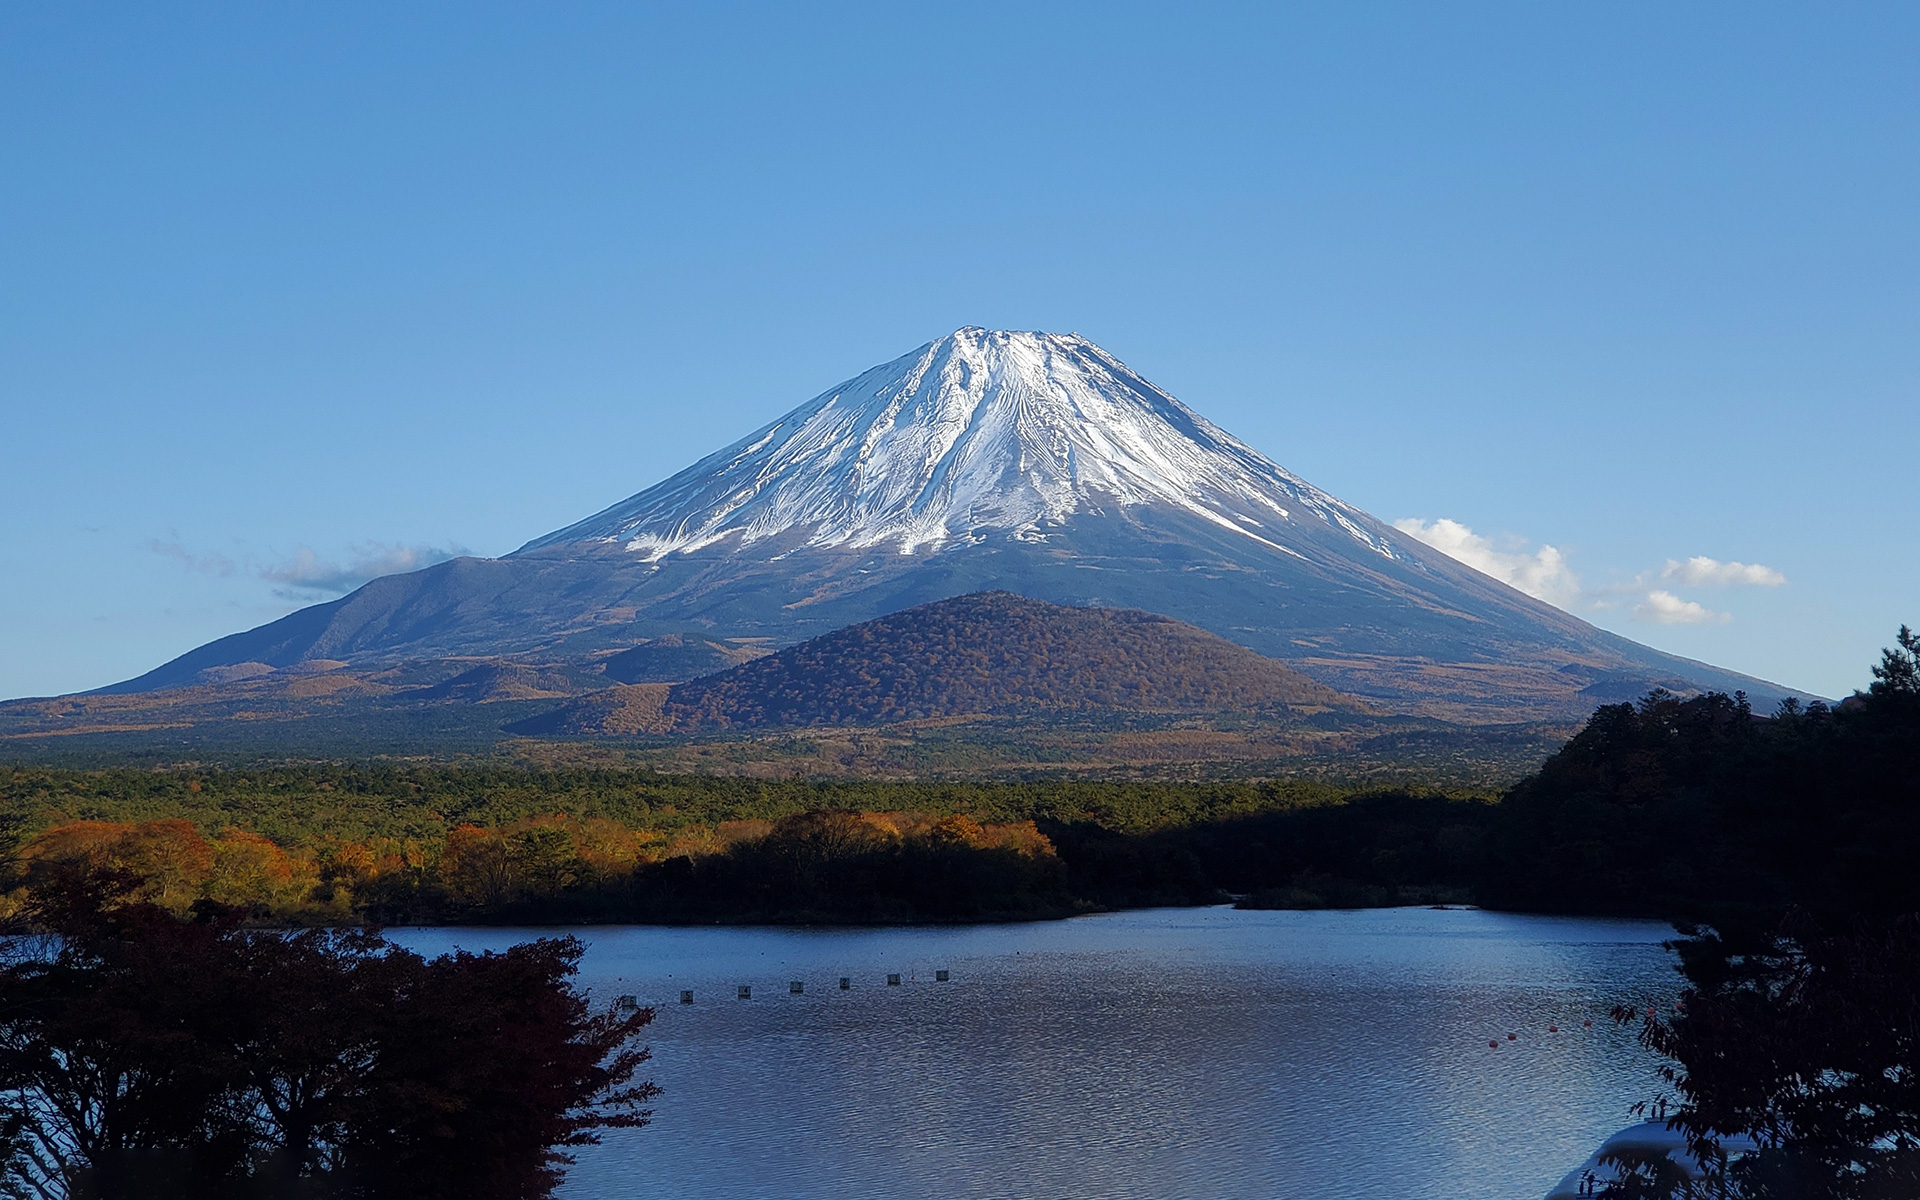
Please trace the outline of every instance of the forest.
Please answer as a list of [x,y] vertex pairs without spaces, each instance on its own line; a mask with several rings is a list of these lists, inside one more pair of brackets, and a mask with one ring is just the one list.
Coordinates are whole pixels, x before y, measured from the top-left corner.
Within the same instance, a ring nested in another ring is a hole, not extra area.
[[[139,898],[182,913],[202,899],[246,910],[256,922],[294,924],[557,921],[894,922],[1023,919],[1150,903],[1384,903],[1466,898],[1493,797],[1477,793],[1362,792],[1312,782],[948,784],[756,781],[608,769],[541,771],[494,767],[325,765],[182,771],[16,769],[0,779],[8,875],[1,904],[19,908],[40,879],[79,863],[139,878]],[[1390,849],[1357,857],[1353,847],[1372,840]]]

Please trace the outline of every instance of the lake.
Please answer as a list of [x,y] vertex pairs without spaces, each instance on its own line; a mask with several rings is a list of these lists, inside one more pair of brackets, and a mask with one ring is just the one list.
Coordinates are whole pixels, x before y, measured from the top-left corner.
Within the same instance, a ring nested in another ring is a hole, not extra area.
[[[1658,1088],[1654,1060],[1605,1017],[1613,1002],[1669,1004],[1679,982],[1660,943],[1672,933],[1660,923],[1521,916],[1464,909],[1251,912],[1209,908],[1139,911],[1044,923],[949,928],[835,929],[597,927],[577,931],[589,945],[581,980],[599,1000],[630,992],[658,1009],[645,1074],[665,1089],[651,1125],[582,1150],[562,1194],[568,1197],[866,1197],[1385,1200],[1536,1200]],[[496,948],[549,930],[413,929],[396,936],[419,951]]]

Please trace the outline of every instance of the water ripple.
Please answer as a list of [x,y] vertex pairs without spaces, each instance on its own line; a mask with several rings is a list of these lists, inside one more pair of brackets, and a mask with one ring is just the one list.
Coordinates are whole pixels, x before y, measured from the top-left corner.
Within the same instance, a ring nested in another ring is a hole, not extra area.
[[[1043,924],[930,930],[591,929],[583,979],[603,999],[627,991],[658,1007],[650,1076],[665,1088],[653,1125],[581,1151],[562,1195],[575,1199],[629,1196],[843,1198],[926,1194],[962,1200],[1239,1200],[1459,1200],[1537,1197],[1628,1117],[1625,1106],[1654,1089],[1653,1062],[1603,1015],[1612,1002],[1663,997],[1675,987],[1659,924],[1521,917],[1464,910],[1303,913],[1203,909],[1130,913]],[[413,930],[405,938],[422,950],[500,945],[538,931]],[[752,985],[753,1000],[733,999],[737,984]],[[695,990],[695,1005],[677,1004],[680,988]]]

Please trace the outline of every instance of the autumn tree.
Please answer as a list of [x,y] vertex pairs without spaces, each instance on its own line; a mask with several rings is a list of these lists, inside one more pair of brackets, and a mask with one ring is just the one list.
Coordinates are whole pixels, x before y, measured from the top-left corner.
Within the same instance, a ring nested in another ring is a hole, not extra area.
[[0,966],[0,1145],[10,1152],[0,1194],[38,1200],[242,1196],[540,1198],[552,1194],[571,1148],[592,1142],[600,1129],[644,1125],[653,1087],[634,1078],[647,1053],[632,1043],[653,1014],[595,1011],[571,985],[582,950],[576,939],[544,939],[497,954],[461,954],[428,961],[368,931],[252,932],[235,909],[202,900],[185,920],[140,895],[142,881],[126,871],[66,865],[39,882],[31,911],[40,936],[15,937],[13,958]]

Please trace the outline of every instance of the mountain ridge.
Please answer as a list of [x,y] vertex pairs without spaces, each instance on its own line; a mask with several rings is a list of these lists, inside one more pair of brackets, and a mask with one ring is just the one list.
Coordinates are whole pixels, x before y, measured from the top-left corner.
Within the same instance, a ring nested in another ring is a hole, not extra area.
[[514,555],[581,543],[612,545],[644,562],[705,547],[733,535],[746,545],[804,528],[807,545],[863,548],[895,542],[903,554],[993,530],[1044,542],[1044,526],[1060,524],[1088,503],[1171,504],[1277,550],[1249,509],[1285,521],[1291,515],[1278,496],[1341,525],[1366,547],[1392,558],[1391,545],[1363,527],[1374,519],[1295,477],[1139,376],[1103,349],[1076,334],[1022,333],[967,327],[847,381],[661,482],[586,519],[526,543]]
[[205,672],[247,662],[283,669],[315,657],[373,664],[478,655],[580,665],[670,635],[713,647],[753,642],[775,649],[912,606],[967,593],[1003,590],[1065,606],[1138,609],[1189,622],[1287,664],[1326,685],[1408,713],[1490,722],[1585,716],[1595,687],[1747,690],[1760,704],[1803,693],[1632,643],[1492,579],[1305,482],[1211,424],[1083,337],[966,328],[852,378],[658,484],[497,559],[464,558],[371,582],[352,594],[212,643],[103,692],[131,692],[196,683]]

